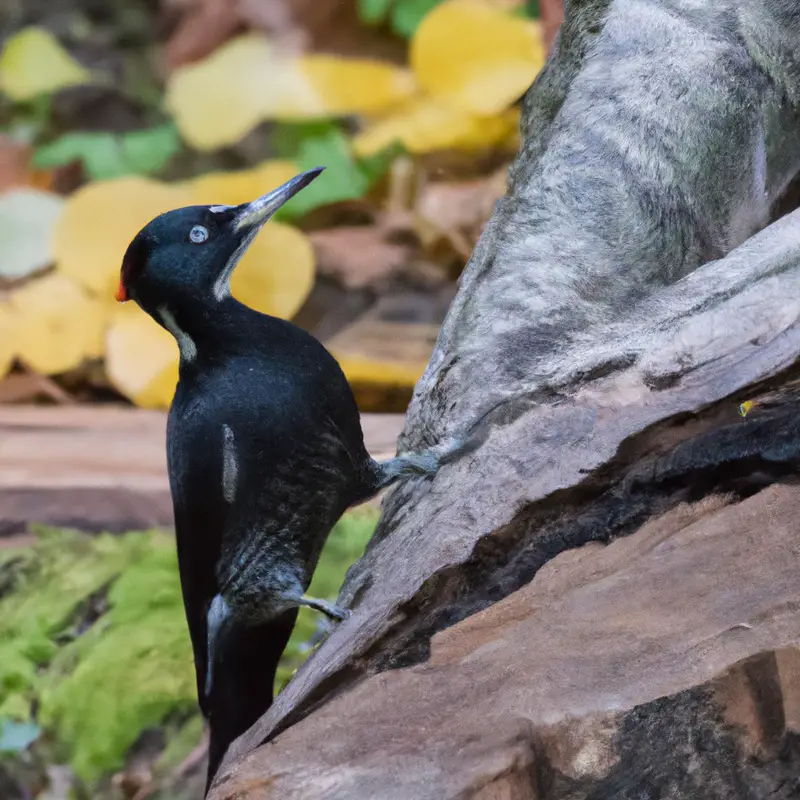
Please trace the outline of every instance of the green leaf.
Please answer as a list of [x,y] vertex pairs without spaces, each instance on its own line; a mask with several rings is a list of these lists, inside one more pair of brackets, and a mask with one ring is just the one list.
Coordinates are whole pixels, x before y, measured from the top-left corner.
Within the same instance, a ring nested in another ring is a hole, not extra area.
[[161,170],[178,151],[180,147],[180,140],[177,130],[173,124],[168,123],[148,130],[135,131],[125,134],[122,138],[122,152],[124,160],[135,174],[152,174]]
[[34,722],[15,722],[10,720],[0,721],[0,753],[18,753],[23,751],[38,738],[41,732],[39,727]]
[[399,35],[406,38],[410,38],[422,20],[442,0],[398,0],[392,8],[391,19],[392,29]]
[[405,38],[410,38],[426,14],[443,0],[358,0],[358,12],[362,23],[375,25],[380,24],[388,17],[390,18],[392,30],[397,34]]
[[323,137],[307,139],[303,142],[298,154],[298,165],[301,170],[311,169],[315,166],[326,165],[325,178],[311,184],[306,192],[306,201],[313,207],[324,205],[344,200],[362,197],[368,188],[368,180],[360,171],[349,148],[348,141],[340,130],[332,130]]
[[327,122],[308,125],[284,126],[275,140],[277,148],[295,161],[302,171],[318,166],[326,166],[326,172],[276,214],[277,219],[292,219],[303,215],[316,208],[345,200],[362,198],[372,185],[388,168],[391,158],[383,154],[360,162],[354,157],[347,139],[341,130],[333,123]]
[[32,161],[33,166],[42,169],[50,169],[77,161],[82,161],[86,170],[91,177],[107,177],[118,174],[121,159],[117,142],[111,133],[90,133],[78,132],[64,135],[52,143],[38,148],[34,154]]
[[89,176],[93,179],[100,179],[118,177],[126,173],[126,167],[122,159],[119,144],[116,138],[110,134],[99,133],[94,135],[88,134],[94,138],[83,143],[85,147],[84,152],[76,151],[76,147],[82,144],[80,140],[73,145],[73,152],[71,160],[82,160]]
[[50,95],[39,95],[26,101],[12,104],[9,98],[5,98],[0,93],[0,100],[4,101],[0,114],[8,124],[3,132],[15,140],[31,144],[49,127],[52,115],[52,99]]
[[359,159],[358,164],[360,171],[366,176],[370,188],[379,179],[385,175],[394,160],[407,152],[401,142],[396,142],[381,151],[372,155],[365,157]]
[[398,152],[396,147],[366,159],[357,159],[352,152],[347,138],[337,123],[331,120],[318,120],[301,123],[285,123],[275,126],[271,143],[280,157],[293,161],[303,170],[325,165],[326,172],[278,211],[274,218],[285,221],[298,218],[316,208],[349,199],[361,198],[386,171]]
[[377,25],[384,21],[394,0],[359,0],[358,5],[358,11],[360,20],[366,24]]
[[33,159],[33,165],[42,169],[52,168],[76,161],[82,161],[89,176],[96,180],[108,179],[133,174],[153,174],[161,170],[180,147],[179,137],[174,126],[169,123],[148,130],[134,131],[118,136],[110,133],[80,132],[66,134],[51,144],[38,148]]
[[298,122],[284,122],[276,124],[273,130],[271,143],[275,150],[275,154],[280,158],[295,161],[298,157],[299,151],[307,139],[322,138],[339,129],[336,123],[330,119],[315,120]]

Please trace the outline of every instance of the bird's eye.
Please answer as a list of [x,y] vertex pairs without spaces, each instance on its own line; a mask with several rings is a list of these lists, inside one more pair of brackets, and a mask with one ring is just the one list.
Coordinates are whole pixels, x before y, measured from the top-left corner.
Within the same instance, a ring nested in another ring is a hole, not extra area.
[[198,244],[205,242],[209,236],[208,230],[203,225],[194,225],[189,232],[189,238],[191,242]]

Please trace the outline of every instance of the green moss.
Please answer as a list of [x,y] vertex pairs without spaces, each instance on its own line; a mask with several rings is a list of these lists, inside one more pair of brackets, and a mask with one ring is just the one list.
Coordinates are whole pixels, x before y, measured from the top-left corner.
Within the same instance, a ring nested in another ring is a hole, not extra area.
[[143,551],[146,545],[143,535],[122,537],[103,536],[92,538],[75,533],[43,530],[36,546],[13,563],[13,577],[0,600],[0,703],[5,704],[12,694],[30,696],[36,687],[39,667],[48,663],[56,653],[59,638],[72,635],[71,623],[79,617],[87,600],[120,574],[138,551]]
[[157,726],[170,712],[181,711],[188,715],[196,704],[194,671],[179,586],[174,541],[162,534],[151,534],[146,552],[129,565],[108,591],[108,612],[92,628],[60,651],[48,672],[41,694],[40,722],[47,728],[55,731],[59,741],[66,744],[71,765],[81,780],[91,784],[105,773],[123,766],[125,754],[146,728]]
[[[174,537],[158,532],[92,536],[66,531],[43,530],[38,543],[22,551],[0,551],[0,720],[30,721],[32,709],[39,707],[36,722],[44,728],[48,745],[89,786],[123,766],[128,752],[146,729],[164,726],[168,744],[154,768],[158,774],[166,774],[185,758],[200,739],[203,721],[197,712],[194,669],[178,579]],[[334,600],[348,568],[360,556],[376,525],[377,513],[371,508],[348,513],[335,527],[324,550],[309,593]],[[282,688],[305,658],[325,623],[318,613],[303,608],[280,668],[276,688]]]
[[23,694],[11,694],[0,705],[0,722],[7,720],[18,722],[26,721],[30,719],[31,713],[31,703]]

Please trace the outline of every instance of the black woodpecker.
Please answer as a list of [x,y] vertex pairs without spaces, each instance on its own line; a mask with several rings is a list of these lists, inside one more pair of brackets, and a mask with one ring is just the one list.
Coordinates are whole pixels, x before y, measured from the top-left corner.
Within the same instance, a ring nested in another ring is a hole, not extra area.
[[194,655],[199,703],[211,729],[207,789],[229,744],[262,716],[272,703],[274,674],[301,605],[310,606],[338,621],[348,615],[344,609],[305,594],[324,544],[333,525],[348,507],[362,502],[403,475],[435,473],[440,459],[432,452],[404,455],[379,464],[365,450],[357,405],[339,364],[317,339],[289,322],[256,312],[232,298],[229,284],[234,268],[265,222],[289,199],[323,172],[321,167],[299,175],[249,204],[182,207],[156,217],[137,234],[124,255],[117,300],[133,300],[176,338],[180,352],[179,378],[167,423],[167,453],[182,591]]

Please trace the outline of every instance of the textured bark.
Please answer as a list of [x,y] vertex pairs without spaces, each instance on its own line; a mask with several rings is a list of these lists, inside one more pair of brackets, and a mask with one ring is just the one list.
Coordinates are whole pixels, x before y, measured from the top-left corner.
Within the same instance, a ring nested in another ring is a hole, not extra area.
[[[800,49],[800,11],[782,0],[726,3],[679,0],[574,0],[552,57],[525,101],[522,150],[511,172],[509,186],[473,255],[408,413],[400,449],[417,449],[455,439],[463,448],[434,478],[409,481],[386,498],[382,523],[365,556],[349,573],[340,599],[354,611],[298,673],[264,718],[234,744],[218,777],[216,797],[262,797],[266,782],[245,793],[239,780],[260,773],[280,797],[377,797],[381,779],[393,786],[390,768],[371,770],[345,749],[323,747],[325,765],[299,756],[300,730],[309,746],[338,718],[343,739],[380,758],[370,744],[399,708],[416,703],[455,715],[442,730],[463,746],[493,737],[492,708],[512,709],[523,692],[550,685],[554,707],[520,704],[517,721],[524,731],[576,711],[558,692],[553,674],[579,669],[580,657],[529,659],[508,644],[463,652],[464,682],[415,683],[421,667],[378,678],[376,674],[429,661],[433,635],[465,629],[477,612],[491,613],[529,589],[536,590],[539,570],[564,551],[629,535],[684,502],[724,494],[734,506],[773,483],[791,480],[800,458],[799,407],[790,393],[741,420],[737,405],[796,376],[800,337],[800,211],[767,225],[800,164],[800,137],[797,133],[800,69],[790,53]],[[635,781],[647,781],[641,752],[658,759],[658,725],[680,742],[681,732],[722,714],[709,684],[739,659],[799,645],[800,635],[794,623],[706,675],[687,676],[667,690],[630,695],[625,718],[614,717],[613,760],[634,759],[624,774],[597,768],[596,781],[552,791],[529,776],[547,765],[510,730],[499,748],[512,789],[456,781],[462,766],[431,730],[426,793],[405,784],[392,797],[639,797]],[[607,683],[622,691],[606,663],[593,666],[583,708],[618,714],[613,699],[591,699]],[[491,704],[473,708],[469,723],[458,716],[493,651],[505,662],[492,661]],[[399,749],[426,746],[429,719],[422,714],[392,728]],[[690,641],[693,629],[714,616],[697,590],[698,615],[680,617],[678,634]],[[578,622],[567,608],[543,620],[527,619],[551,635]],[[759,783],[733,770],[713,797],[736,797],[735,786]],[[676,569],[653,607],[673,602],[682,573]],[[783,582],[777,605],[795,603],[798,586]],[[325,792],[303,778],[319,768],[326,777]],[[643,603],[645,586],[636,583],[626,603]],[[348,716],[345,710],[370,691],[373,699]],[[641,618],[628,635],[647,637],[647,620]],[[612,664],[629,657],[621,647],[606,654]],[[673,796],[698,797],[690,781]],[[767,568],[756,576],[766,590],[771,575]],[[590,632],[574,629],[573,649]],[[781,795],[784,772],[769,791]],[[797,763],[795,739],[786,762]],[[238,767],[235,762],[271,740]],[[400,770],[421,765],[414,755]],[[777,726],[787,747],[789,728]]]
[[214,800],[278,798],[437,800],[447,797],[516,800],[755,799],[791,800],[800,792],[800,616],[795,598],[800,590],[800,555],[795,547],[799,489],[773,486],[742,502],[719,496],[676,508],[608,547],[595,544],[559,555],[520,591],[435,637],[429,663],[371,677],[249,755],[217,783]]

